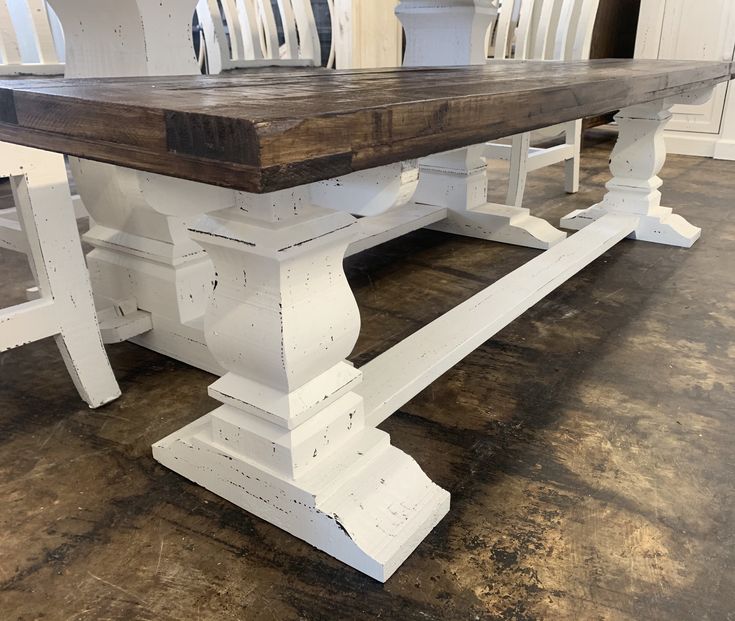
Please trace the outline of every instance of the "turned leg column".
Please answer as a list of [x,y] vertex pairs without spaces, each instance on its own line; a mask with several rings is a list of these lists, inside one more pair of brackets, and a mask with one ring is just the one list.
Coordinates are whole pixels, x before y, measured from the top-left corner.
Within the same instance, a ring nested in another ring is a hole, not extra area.
[[163,464],[221,496],[379,580],[386,580],[449,509],[449,494],[430,481],[412,458],[391,446],[388,434],[366,425],[362,398],[354,390],[362,380],[362,373],[346,362],[360,331],[359,311],[342,268],[343,255],[354,233],[355,219],[350,215],[312,206],[305,188],[260,196],[238,193],[236,207],[211,213],[191,228],[192,237],[205,248],[216,268],[216,287],[205,317],[205,336],[212,353],[227,373],[210,387],[210,395],[222,403],[218,409],[154,445],[154,456]]
[[[416,203],[448,208],[448,219],[430,227],[448,232],[501,242],[546,249],[565,239],[566,235],[545,221],[530,215],[529,209],[506,205],[487,203],[487,164],[483,156],[485,145],[478,145],[420,159],[419,185],[413,199]],[[406,32],[407,43],[404,67],[482,65],[487,62],[486,34],[497,13],[495,5],[489,0],[402,0],[395,11]]]
[[615,117],[619,128],[619,135],[610,159],[610,168],[613,178],[606,184],[607,192],[601,202],[587,209],[574,211],[561,220],[561,227],[571,229],[580,229],[609,212],[639,215],[639,222],[631,238],[675,246],[690,247],[699,237],[702,230],[690,224],[682,217],[672,213],[672,209],[661,206],[661,180],[658,174],[664,165],[666,157],[666,147],[663,134],[665,126],[671,117],[672,100],[663,100],[622,109]]

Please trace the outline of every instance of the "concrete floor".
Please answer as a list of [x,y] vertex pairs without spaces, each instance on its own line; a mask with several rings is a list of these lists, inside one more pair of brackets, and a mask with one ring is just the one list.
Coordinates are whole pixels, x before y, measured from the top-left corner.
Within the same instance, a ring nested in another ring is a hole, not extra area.
[[[735,163],[671,156],[664,170],[665,202],[705,230],[702,238],[691,251],[625,240],[508,327],[385,422],[394,444],[415,457],[432,479],[452,493],[452,511],[386,585],[380,585],[161,467],[151,458],[150,444],[218,405],[205,394],[213,376],[126,343],[108,348],[124,395],[110,406],[91,412],[79,401],[52,341],[0,354],[0,619],[224,619],[437,619],[717,620],[735,620],[735,459],[731,445],[735,426]],[[352,358],[359,365],[535,255],[536,251],[422,231],[349,260],[348,273],[362,311],[363,333]],[[526,203],[551,220],[601,198],[610,144],[608,135],[596,133],[584,153],[581,193],[565,196],[559,166],[532,174]],[[0,306],[20,300],[30,279],[22,257],[2,252]]]

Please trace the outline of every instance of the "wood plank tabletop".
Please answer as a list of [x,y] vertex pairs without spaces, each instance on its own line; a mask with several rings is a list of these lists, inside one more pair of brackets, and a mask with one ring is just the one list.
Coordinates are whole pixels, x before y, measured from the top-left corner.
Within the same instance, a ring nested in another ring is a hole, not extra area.
[[147,171],[258,193],[273,191],[451,149],[712,86],[733,77],[733,63],[647,60],[599,60],[576,62],[524,61],[491,61],[485,66],[347,71],[262,69],[236,75],[94,79],[0,80],[0,139]]

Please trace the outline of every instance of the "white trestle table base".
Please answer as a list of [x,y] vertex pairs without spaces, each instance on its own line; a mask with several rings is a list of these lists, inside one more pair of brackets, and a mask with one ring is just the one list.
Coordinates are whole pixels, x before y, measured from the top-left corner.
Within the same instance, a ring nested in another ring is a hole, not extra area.
[[[662,130],[676,102],[706,99],[714,85],[733,76],[731,64],[654,61],[591,61],[587,63],[497,63],[478,67],[407,69],[353,73],[277,74],[299,85],[299,93],[318,92],[335,108],[327,110],[314,97],[283,98],[271,75],[83,81],[0,83],[0,139],[124,166],[116,175],[138,189],[137,199],[189,222],[178,245],[192,252],[170,257],[170,268],[190,259],[191,273],[179,268],[169,290],[187,299],[197,286],[211,294],[203,318],[195,305],[179,307],[188,312],[166,323],[135,339],[159,338],[147,344],[168,354],[188,343],[199,364],[222,375],[208,388],[219,407],[153,445],[153,455],[162,465],[374,578],[385,582],[449,511],[450,495],[376,426],[508,324],[625,238],[690,247],[701,231],[660,205],[660,171],[666,157]],[[534,258],[359,368],[347,362],[360,333],[360,314],[342,265],[345,256],[427,224],[477,237],[546,248]],[[582,229],[568,236],[524,210],[487,204],[485,167],[475,165],[486,140],[533,128],[538,110],[550,125],[609,110],[618,106],[619,139],[611,159],[612,178],[600,203],[563,219],[563,226]],[[315,199],[326,170],[336,179],[354,172],[420,158],[416,195],[400,210],[358,220],[347,205],[324,206]],[[166,262],[150,265],[137,256],[151,305],[167,280]],[[118,117],[122,103],[144,125],[138,133],[120,133],[106,123],[86,124],[84,118]],[[146,324],[130,294],[118,298],[116,314]],[[100,242],[91,260],[120,265],[123,280],[128,264]],[[46,309],[30,303],[35,316],[47,320]],[[363,100],[370,95],[378,99],[358,106],[347,95]],[[57,114],[38,115],[38,105]],[[198,132],[210,142],[190,140]]]

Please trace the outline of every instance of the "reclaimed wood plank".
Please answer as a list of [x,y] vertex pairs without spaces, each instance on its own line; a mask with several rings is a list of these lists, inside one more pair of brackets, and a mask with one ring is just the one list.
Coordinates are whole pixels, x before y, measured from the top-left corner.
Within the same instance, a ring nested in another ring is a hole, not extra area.
[[54,80],[16,80],[0,82],[0,139],[152,172],[258,193],[270,192],[456,148],[709,87],[733,77],[732,63],[675,61],[604,60],[575,62],[495,61],[476,67],[342,71],[265,69],[248,74],[185,77]]

